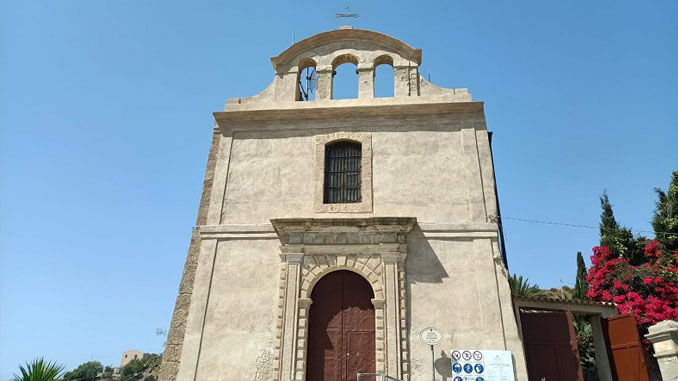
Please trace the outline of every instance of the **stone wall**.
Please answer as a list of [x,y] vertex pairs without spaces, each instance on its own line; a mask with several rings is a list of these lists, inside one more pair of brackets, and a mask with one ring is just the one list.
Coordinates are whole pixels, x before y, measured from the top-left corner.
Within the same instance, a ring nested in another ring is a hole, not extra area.
[[[214,113],[217,125],[211,149],[196,230],[194,231],[162,365],[162,380],[305,380],[306,324],[313,284],[325,273],[343,268],[363,275],[375,290],[376,370],[407,380],[430,379],[430,351],[418,342],[417,335],[425,326],[436,325],[446,333],[436,355],[443,364],[452,347],[512,350],[518,380],[527,380],[523,353],[512,308],[506,270],[498,248],[497,226],[492,217],[497,215],[493,167],[482,102],[474,102],[466,89],[443,89],[425,81],[417,74],[422,52],[385,35],[367,31],[347,30],[322,33],[297,43],[272,60],[277,75],[270,87],[254,97],[229,99],[224,112]],[[353,206],[318,205],[322,193],[324,146],[336,139],[353,139],[364,145],[362,202]],[[332,72],[337,65],[346,61],[357,63],[360,81],[359,99],[331,100]],[[373,68],[380,62],[394,65],[394,98],[373,98]],[[315,64],[318,74],[318,98],[313,102],[296,101],[299,68]],[[408,228],[398,231],[395,243],[388,230],[399,224]]]
[[[174,381],[178,371],[182,350],[186,324],[194,282],[200,245],[200,237],[196,229],[192,234],[184,269],[181,280],[163,356],[160,372],[160,379],[168,381]],[[214,133],[208,157],[205,178],[196,222],[196,226],[205,225],[214,177],[214,173],[221,135],[218,133]]]

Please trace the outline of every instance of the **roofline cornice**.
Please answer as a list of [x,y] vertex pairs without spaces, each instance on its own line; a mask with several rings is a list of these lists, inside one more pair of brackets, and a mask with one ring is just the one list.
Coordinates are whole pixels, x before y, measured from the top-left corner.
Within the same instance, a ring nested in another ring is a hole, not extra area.
[[271,58],[272,63],[277,72],[278,66],[288,63],[294,58],[303,52],[311,50],[319,46],[334,42],[348,40],[368,41],[377,44],[386,48],[391,49],[405,58],[415,62],[420,66],[422,57],[422,50],[414,48],[407,44],[399,40],[384,34],[368,30],[356,29],[338,29],[317,34],[295,43],[277,56]]
[[[475,101],[473,102],[453,102],[398,104],[378,105],[348,105],[344,106],[335,104],[319,107],[318,106],[301,108],[297,107],[283,107],[251,110],[229,111],[214,112],[213,114],[216,122],[223,131],[232,130],[236,127],[232,123],[241,122],[273,121],[294,120],[304,120],[357,117],[405,116],[437,114],[469,113],[483,111],[484,102]],[[238,124],[236,130],[247,130],[246,125]],[[294,101],[294,106],[300,103]]]

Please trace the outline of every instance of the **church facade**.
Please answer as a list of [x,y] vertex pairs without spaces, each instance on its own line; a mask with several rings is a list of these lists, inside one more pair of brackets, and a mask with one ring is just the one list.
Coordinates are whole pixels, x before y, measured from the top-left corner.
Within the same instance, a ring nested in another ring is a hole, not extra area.
[[[448,361],[452,347],[511,351],[516,380],[527,380],[524,355],[511,297],[505,260],[501,254],[496,218],[498,209],[490,142],[481,101],[473,101],[467,89],[444,89],[431,84],[418,73],[423,52],[389,36],[367,30],[341,29],[315,35],[296,43],[272,59],[276,77],[268,88],[253,97],[229,99],[224,111],[213,113],[216,121],[196,228],[194,229],[163,359],[162,380],[355,380],[358,372],[385,374],[400,380],[427,380],[432,377],[431,348],[417,338],[425,327],[438,327],[444,335],[434,354],[436,364]],[[358,99],[332,99],[334,73],[339,64],[355,63],[359,80]],[[394,97],[374,98],[374,72],[380,63],[394,67]],[[315,100],[306,100],[303,73],[313,72]]]

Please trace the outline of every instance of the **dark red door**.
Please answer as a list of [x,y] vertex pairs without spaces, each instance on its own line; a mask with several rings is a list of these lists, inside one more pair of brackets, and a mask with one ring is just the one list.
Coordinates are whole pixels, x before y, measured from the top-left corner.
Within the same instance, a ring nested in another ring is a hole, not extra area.
[[336,271],[326,275],[315,285],[311,297],[313,302],[310,309],[307,354],[307,381],[355,381],[357,372],[375,372],[375,335],[374,308],[372,304],[373,292],[369,283],[361,276],[349,271]]
[[525,312],[521,311],[520,316],[529,377],[530,380],[566,381],[583,380],[583,375],[580,362],[577,343],[571,313],[563,311],[545,311]]
[[618,381],[648,381],[648,376],[644,359],[644,351],[641,344],[636,323],[633,314],[629,313],[627,314],[617,315],[603,320],[603,326],[606,331],[608,343],[611,355],[611,367]]

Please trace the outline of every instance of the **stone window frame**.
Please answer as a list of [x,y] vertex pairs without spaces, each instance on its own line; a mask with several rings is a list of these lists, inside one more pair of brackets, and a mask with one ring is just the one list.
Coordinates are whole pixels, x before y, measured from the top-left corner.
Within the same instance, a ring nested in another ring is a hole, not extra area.
[[[315,184],[314,195],[314,213],[368,213],[373,211],[372,172],[372,134],[341,131],[315,137],[315,159],[314,180]],[[361,144],[362,151],[361,164],[361,201],[353,203],[336,203],[324,204],[325,153],[325,147],[329,144],[343,140],[353,141]]]

